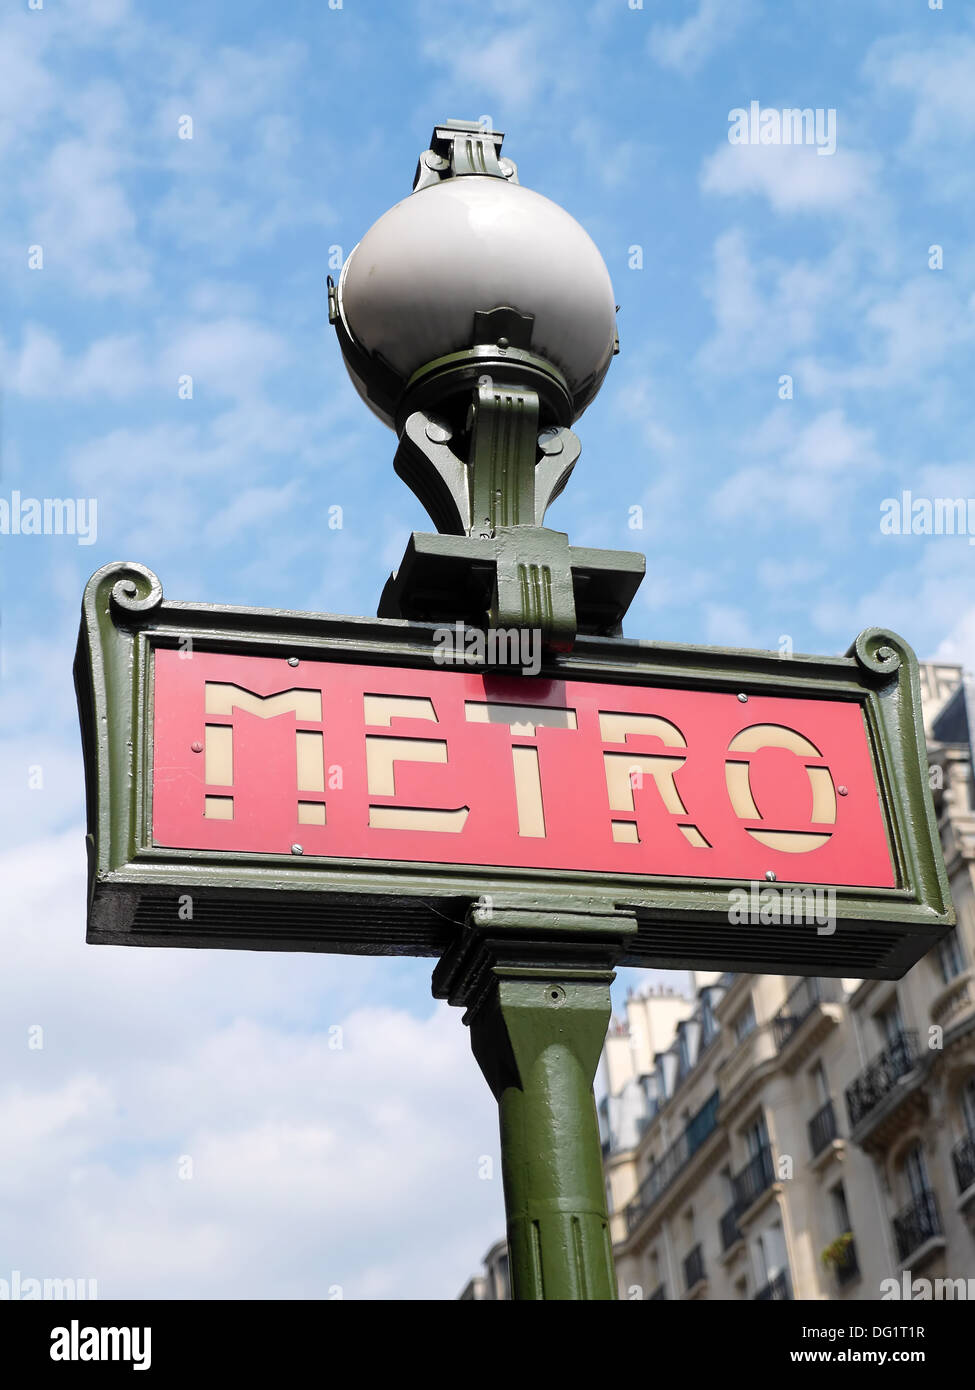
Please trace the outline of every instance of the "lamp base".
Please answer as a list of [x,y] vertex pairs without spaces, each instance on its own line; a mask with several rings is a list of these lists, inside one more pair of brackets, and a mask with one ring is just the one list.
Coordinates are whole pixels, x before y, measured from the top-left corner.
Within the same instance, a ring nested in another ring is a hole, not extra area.
[[567,534],[540,527],[500,527],[488,538],[413,532],[400,566],[386,582],[378,609],[378,617],[451,624],[458,621],[474,627],[540,629],[543,646],[556,650],[570,651],[577,635],[622,636],[622,620],[645,574],[645,557],[637,553],[569,546]]

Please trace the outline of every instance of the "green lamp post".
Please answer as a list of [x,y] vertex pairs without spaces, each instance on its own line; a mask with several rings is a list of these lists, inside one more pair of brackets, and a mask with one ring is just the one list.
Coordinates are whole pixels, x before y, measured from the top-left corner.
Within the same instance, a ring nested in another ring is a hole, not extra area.
[[[565,534],[544,526],[545,511],[566,485],[581,448],[570,427],[596,395],[618,346],[613,293],[605,263],[583,228],[555,203],[519,185],[515,164],[501,155],[503,135],[474,123],[451,120],[437,127],[417,166],[413,193],[380,218],[350,254],[337,285],[329,280],[329,308],[350,377],[369,407],[398,433],[394,469],[416,493],[437,527],[437,534],[415,534],[382,595],[378,616],[528,631],[549,651],[570,651],[577,635],[620,636],[622,618],[645,571],[642,555],[573,547]],[[613,1299],[616,1293],[592,1083],[610,1014],[609,985],[635,920],[582,900],[573,912],[533,898],[471,903],[465,929],[434,970],[434,994],[466,1008],[473,1051],[499,1105],[503,1170],[514,1297],[520,1299]]]

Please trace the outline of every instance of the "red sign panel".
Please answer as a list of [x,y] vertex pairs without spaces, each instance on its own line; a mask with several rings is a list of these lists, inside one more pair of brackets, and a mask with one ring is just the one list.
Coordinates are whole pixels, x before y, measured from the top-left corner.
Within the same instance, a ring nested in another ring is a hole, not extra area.
[[773,871],[779,880],[838,886],[894,887],[895,881],[863,717],[856,702],[729,693],[476,674],[464,670],[384,667],[157,649],[155,656],[153,842],[162,847],[283,854],[349,859],[515,867],[709,879],[756,880]]

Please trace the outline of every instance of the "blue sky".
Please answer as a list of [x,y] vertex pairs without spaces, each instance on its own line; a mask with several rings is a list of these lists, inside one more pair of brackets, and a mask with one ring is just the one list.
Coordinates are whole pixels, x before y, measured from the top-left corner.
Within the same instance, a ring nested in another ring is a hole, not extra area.
[[[576,6],[549,0],[431,0],[149,5],[145,0],[10,0],[0,21],[0,367],[3,395],[0,495],[95,498],[98,537],[0,536],[5,923],[0,948],[0,1214],[11,1267],[33,1275],[97,1277],[102,1295],[241,1296],[452,1297],[503,1226],[500,1178],[478,1176],[497,1149],[494,1111],[456,1014],[431,1003],[428,963],[88,949],[83,944],[83,786],[70,667],[83,582],[99,564],[126,557],[150,565],[171,598],[369,614],[411,531],[430,524],[390,467],[395,439],[357,400],[326,319],[325,274],[385,209],[404,195],[435,121],[492,117],[525,184],[562,203],[593,235],[614,279],[622,347],[600,396],[579,424],[582,460],[548,520],[580,543],[645,550],[649,574],[626,623],[629,636],[822,652],[842,651],[864,625],[898,629],[922,656],[975,664],[974,552],[965,536],[883,535],[882,499],[975,495],[971,450],[975,267],[970,175],[975,118],[975,24],[966,5],[915,0],[794,0],[786,7],[750,0],[599,0]],[[750,104],[836,110],[837,149],[729,144],[729,111]],[[44,1048],[27,1048],[28,1027],[43,1026]],[[176,1176],[180,1155],[194,1158],[192,1179]],[[326,525],[333,504],[344,509],[341,531]]]

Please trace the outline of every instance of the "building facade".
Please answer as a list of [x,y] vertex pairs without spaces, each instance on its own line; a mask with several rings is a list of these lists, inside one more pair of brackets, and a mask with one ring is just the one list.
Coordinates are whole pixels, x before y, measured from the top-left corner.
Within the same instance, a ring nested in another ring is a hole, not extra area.
[[459,1301],[510,1301],[511,1295],[507,1242],[503,1239],[495,1242],[485,1256],[483,1263],[483,1272],[472,1277],[459,1296]]
[[921,676],[932,787],[959,926],[900,981],[692,973],[691,998],[660,988],[629,997],[624,1020],[613,1019],[602,1058],[604,1091],[599,1110],[610,1218],[621,1298],[877,1299],[885,1296],[959,1296],[959,1279],[975,1297],[975,810],[971,751],[975,689],[956,667],[926,664]]

